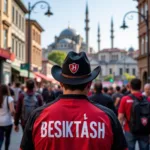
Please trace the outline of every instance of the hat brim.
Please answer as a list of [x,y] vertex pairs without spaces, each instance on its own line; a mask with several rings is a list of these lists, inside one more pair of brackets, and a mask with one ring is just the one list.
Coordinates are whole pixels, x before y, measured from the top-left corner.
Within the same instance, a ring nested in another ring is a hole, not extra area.
[[85,78],[81,77],[83,78],[69,78],[62,76],[62,68],[60,66],[54,65],[52,68],[51,72],[53,77],[54,77],[54,79],[62,83],[72,85],[78,85],[87,83],[93,80],[97,77],[101,70],[101,67],[99,66],[94,69],[91,73],[90,75]]

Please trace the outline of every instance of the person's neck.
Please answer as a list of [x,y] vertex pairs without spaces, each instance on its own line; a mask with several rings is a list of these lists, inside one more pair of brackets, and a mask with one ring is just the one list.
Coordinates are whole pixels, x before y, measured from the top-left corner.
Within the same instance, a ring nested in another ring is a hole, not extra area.
[[74,95],[87,95],[87,92],[78,90],[70,91],[72,90],[64,90],[63,93],[65,95],[73,94]]
[[132,94],[141,92],[139,91],[131,90],[131,92]]

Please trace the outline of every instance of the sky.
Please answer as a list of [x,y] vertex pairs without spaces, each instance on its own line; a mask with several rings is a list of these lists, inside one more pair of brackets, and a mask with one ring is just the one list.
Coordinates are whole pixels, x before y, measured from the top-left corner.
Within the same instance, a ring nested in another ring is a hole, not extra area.
[[[54,42],[54,37],[59,35],[63,29],[67,29],[69,24],[70,27],[75,29],[85,40],[85,10],[86,4],[88,1],[89,11],[89,17],[90,21],[89,25],[90,27],[89,38],[89,45],[94,48],[95,51],[97,51],[97,31],[98,23],[100,24],[101,34],[101,49],[106,48],[111,48],[110,31],[110,27],[111,19],[113,16],[114,24],[114,28],[115,32],[114,33],[115,37],[114,42],[114,47],[124,49],[128,49],[132,46],[133,48],[138,49],[138,25],[137,27],[138,19],[138,14],[133,14],[134,19],[130,20],[126,17],[126,22],[129,28],[123,31],[120,27],[122,24],[124,14],[129,11],[133,10],[137,10],[137,2],[132,0],[45,0],[51,5],[51,11],[55,14],[51,17],[43,16],[46,10],[40,8],[40,4],[36,6],[36,7],[32,13],[32,19],[36,19],[45,30],[42,35],[42,47],[45,48],[49,45]],[[32,5],[39,0],[23,0],[23,1],[27,7],[30,1]]]

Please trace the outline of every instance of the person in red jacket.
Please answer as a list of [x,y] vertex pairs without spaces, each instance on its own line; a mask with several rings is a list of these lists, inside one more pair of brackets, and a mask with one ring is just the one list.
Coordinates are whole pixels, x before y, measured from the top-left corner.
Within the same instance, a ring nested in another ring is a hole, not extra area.
[[[131,112],[134,101],[134,99],[129,95],[122,97],[118,112],[118,118],[120,122],[124,129],[126,138],[127,140],[129,150],[135,150],[135,145],[137,140],[138,141],[140,149],[141,150],[149,150],[149,135],[138,135],[131,133],[131,131],[129,125],[131,117]],[[136,78],[134,79],[132,79],[130,83],[130,87],[131,95],[132,95],[138,99],[139,101],[143,100],[143,96],[140,90],[141,90],[141,80]],[[147,99],[148,101],[150,100],[148,99]]]
[[91,72],[90,64],[88,58],[84,52],[78,53],[73,52],[69,52],[66,58],[62,67],[54,65],[52,69],[52,74],[55,79],[60,82],[63,89],[63,95],[59,96],[56,100],[34,111],[27,122],[26,126],[20,147],[20,150],[125,150],[127,147],[126,141],[120,124],[115,115],[111,110],[98,104],[94,102],[90,102],[87,96],[89,90],[92,82],[98,75],[100,71],[100,67],[99,66]]

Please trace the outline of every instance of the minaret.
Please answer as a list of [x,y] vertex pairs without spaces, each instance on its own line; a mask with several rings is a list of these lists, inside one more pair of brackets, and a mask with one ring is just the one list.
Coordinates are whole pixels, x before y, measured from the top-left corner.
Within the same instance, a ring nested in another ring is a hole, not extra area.
[[85,21],[86,25],[85,29],[86,33],[86,43],[87,49],[86,47],[86,52],[89,53],[89,29],[90,31],[89,24],[89,15],[88,6],[88,2],[86,5],[86,13],[85,11],[86,17]]
[[97,34],[98,38],[98,51],[100,51],[100,41],[101,43],[100,36],[100,25],[98,23],[98,36]]
[[114,46],[114,28],[113,17],[111,20],[111,47],[113,50]]

